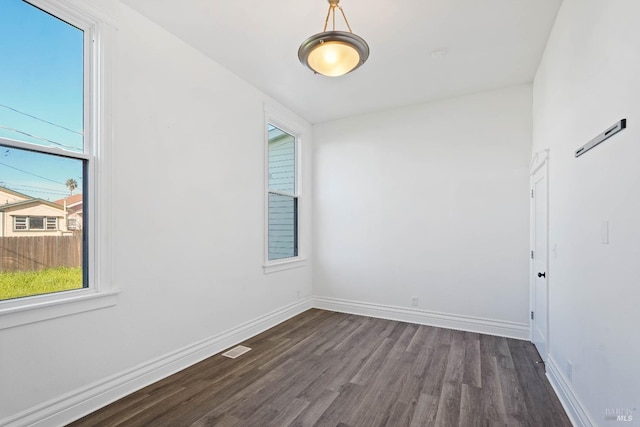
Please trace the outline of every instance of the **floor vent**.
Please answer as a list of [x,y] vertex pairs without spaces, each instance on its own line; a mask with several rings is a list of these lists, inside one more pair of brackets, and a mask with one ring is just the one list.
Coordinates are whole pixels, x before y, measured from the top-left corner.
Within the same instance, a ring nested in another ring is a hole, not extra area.
[[251,350],[251,348],[240,345],[231,349],[224,353],[222,353],[222,357],[223,356],[234,359]]

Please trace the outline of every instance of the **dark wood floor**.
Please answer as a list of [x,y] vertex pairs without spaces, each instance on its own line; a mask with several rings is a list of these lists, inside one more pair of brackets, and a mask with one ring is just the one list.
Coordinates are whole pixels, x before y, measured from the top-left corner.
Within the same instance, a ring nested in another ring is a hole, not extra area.
[[76,422],[71,426],[313,426],[535,426],[546,427],[571,425],[544,374],[544,366],[535,363],[539,356],[531,343],[497,337],[312,309],[243,343],[253,350],[234,360],[217,355],[122,399]]

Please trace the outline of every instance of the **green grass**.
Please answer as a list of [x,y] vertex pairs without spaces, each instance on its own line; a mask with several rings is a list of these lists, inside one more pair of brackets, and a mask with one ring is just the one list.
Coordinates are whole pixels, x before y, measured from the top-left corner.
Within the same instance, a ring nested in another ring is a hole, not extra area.
[[0,272],[0,300],[31,296],[67,290],[82,288],[83,284],[82,275],[82,268],[70,268],[62,267],[39,271],[17,272]]

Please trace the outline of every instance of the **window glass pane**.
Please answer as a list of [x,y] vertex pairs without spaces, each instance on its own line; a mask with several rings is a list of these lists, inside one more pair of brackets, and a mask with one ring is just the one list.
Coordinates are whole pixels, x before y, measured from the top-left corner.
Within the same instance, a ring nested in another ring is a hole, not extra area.
[[[76,153],[84,152],[84,36],[83,31],[21,0],[2,0],[0,16],[0,57],[4,59],[0,74],[0,300],[43,294],[85,287],[87,274],[84,260],[86,255],[86,232],[82,226],[82,217],[87,165],[85,160],[70,157],[36,152],[39,146],[53,147]],[[13,141],[31,144],[35,150],[16,148]],[[74,231],[65,226],[71,216],[79,225]]]
[[0,145],[0,226],[0,300],[48,293],[84,287],[83,270],[85,249],[82,228],[71,230],[66,227],[67,220],[71,215],[81,224],[85,174],[85,160],[36,152]]
[[83,152],[83,31],[21,0],[2,0],[0,15],[0,56],[3,60],[0,69],[0,137],[46,146],[57,147],[76,152]]
[[289,196],[285,196],[273,193],[269,193],[268,224],[268,260],[274,260],[298,256],[297,239],[297,198]]
[[268,159],[269,189],[288,193],[293,195],[296,191],[295,174],[296,170],[295,159],[295,137],[287,133],[276,127],[269,125],[268,129],[269,135],[269,154]]
[[43,230],[44,228],[44,218],[42,217],[29,217],[29,229],[32,230]]

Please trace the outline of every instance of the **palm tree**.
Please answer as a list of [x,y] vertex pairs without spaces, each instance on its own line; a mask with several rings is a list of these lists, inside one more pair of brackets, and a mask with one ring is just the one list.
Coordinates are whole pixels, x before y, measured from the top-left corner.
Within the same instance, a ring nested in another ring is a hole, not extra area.
[[77,181],[75,179],[71,178],[66,180],[65,184],[69,190],[70,191],[70,195],[72,195],[74,190],[78,187]]

